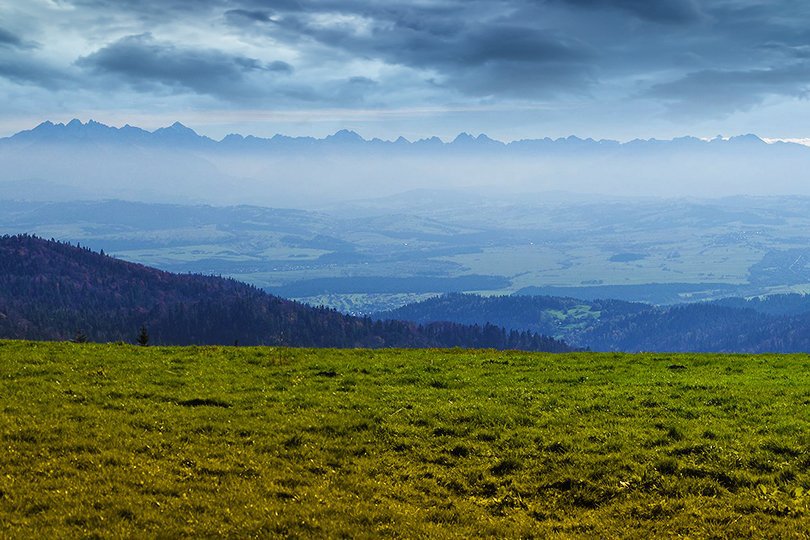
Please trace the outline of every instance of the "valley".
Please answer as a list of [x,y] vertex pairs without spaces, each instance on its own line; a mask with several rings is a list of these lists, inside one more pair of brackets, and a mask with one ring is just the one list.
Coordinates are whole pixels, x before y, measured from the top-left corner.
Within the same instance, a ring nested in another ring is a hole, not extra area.
[[[446,292],[475,292],[487,295],[536,294],[594,299],[608,298],[664,304],[731,297],[810,291],[810,254],[805,247],[810,239],[810,198],[745,198],[708,200],[621,200],[587,201],[496,198],[451,192],[416,192],[399,197],[364,201],[314,211],[242,206],[188,206],[111,201],[47,203],[0,201],[0,233],[26,232],[81,244],[129,260],[173,272],[221,275],[244,281],[278,295],[357,314],[381,311]],[[414,198],[430,200],[430,205],[412,204]]]

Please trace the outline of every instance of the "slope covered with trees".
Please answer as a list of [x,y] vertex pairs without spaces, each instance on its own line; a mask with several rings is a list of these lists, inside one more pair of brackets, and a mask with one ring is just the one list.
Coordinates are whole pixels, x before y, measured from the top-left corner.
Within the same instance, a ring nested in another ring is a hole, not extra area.
[[528,330],[549,335],[565,335],[576,329],[586,329],[597,322],[602,314],[608,314],[612,317],[630,314],[649,310],[650,305],[616,300],[586,301],[574,298],[547,296],[495,296],[487,297],[471,294],[446,294],[375,315],[380,318],[412,321],[425,324],[437,321],[451,321],[464,324],[492,324],[513,330]]
[[79,338],[95,341],[136,341],[142,327],[148,330],[149,342],[155,344],[258,344],[327,347],[464,347],[553,351],[565,351],[569,348],[562,342],[526,331],[507,331],[491,325],[468,326],[450,322],[423,325],[346,316],[333,310],[311,307],[270,295],[256,288],[234,280],[198,275],[178,275],[123,261],[79,247],[26,235],[0,237],[0,338],[60,340]]
[[734,297],[717,300],[711,303],[718,305],[735,308],[750,309],[770,315],[796,315],[810,313],[810,295],[793,293],[795,294],[780,294],[749,298],[744,298]]
[[429,324],[435,321],[449,321],[468,324],[489,322],[515,330],[529,330],[555,336],[579,347],[605,351],[739,352],[744,353],[777,352],[810,352],[810,315],[805,297],[797,295],[775,297],[771,300],[726,300],[715,303],[705,302],[674,306],[657,306],[613,300],[583,300],[568,298],[533,296],[519,296],[485,297],[455,294],[438,297],[377,315],[381,318],[394,318]]

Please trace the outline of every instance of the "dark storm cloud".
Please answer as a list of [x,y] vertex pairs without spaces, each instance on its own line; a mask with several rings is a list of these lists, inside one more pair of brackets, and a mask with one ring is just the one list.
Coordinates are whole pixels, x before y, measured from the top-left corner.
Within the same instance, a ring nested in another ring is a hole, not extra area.
[[530,27],[513,24],[498,24],[481,27],[474,26],[459,29],[451,33],[439,33],[430,28],[408,28],[380,29],[365,37],[348,36],[333,30],[323,30],[298,24],[298,29],[316,38],[323,43],[344,48],[354,53],[383,58],[394,63],[400,63],[414,67],[468,68],[499,61],[539,64],[564,61],[578,61],[587,55],[560,37]]
[[678,24],[692,22],[698,20],[701,15],[701,9],[696,0],[555,0],[559,2],[586,9],[612,9],[626,11],[640,18],[660,23]]
[[777,68],[757,69],[732,71],[708,70],[691,73],[675,81],[654,85],[648,92],[649,96],[665,100],[674,112],[690,114],[728,114],[736,110],[745,110],[762,102],[766,97],[774,95],[797,97],[806,97],[810,88],[810,63],[799,63]]
[[[153,0],[121,4],[94,0],[83,4],[133,12],[145,18],[185,10],[189,16],[220,11],[224,19],[235,29],[264,23],[267,35],[283,41],[298,42],[308,39],[349,54],[417,68],[465,69],[494,62],[537,64],[581,63],[591,53],[581,40],[563,35],[552,27],[507,15],[537,2],[514,0],[475,1],[443,0],[415,4],[376,0],[282,0],[278,1],[242,0],[157,1]],[[368,23],[370,30],[366,35],[356,35],[350,26],[324,25],[316,16],[326,19],[342,16],[356,16]],[[571,72],[581,72],[581,66],[574,65]]]
[[[363,0],[143,0],[132,2],[113,0],[61,0],[75,9],[60,11],[60,17],[78,16],[98,42],[87,42],[96,51],[79,59],[69,58],[62,70],[82,71],[89,84],[108,89],[110,81],[122,81],[142,92],[198,93],[230,101],[260,96],[285,95],[289,101],[316,102],[337,106],[377,96],[384,107],[386,96],[396,95],[400,105],[415,105],[428,94],[437,102],[464,100],[552,100],[572,95],[598,101],[610,92],[610,100],[631,102],[640,98],[686,114],[721,115],[755,106],[771,97],[804,97],[807,81],[804,61],[810,56],[810,3],[793,0],[435,0],[431,1]],[[0,34],[0,76],[33,84],[55,84],[42,63],[26,68],[24,32],[4,22]],[[112,29],[129,28],[144,34],[121,39]],[[205,36],[194,44],[180,40],[195,34]],[[365,77],[374,84],[357,84],[357,76]],[[273,59],[274,46],[286,53]],[[295,67],[278,59],[295,59]]]
[[55,67],[29,58],[6,58],[0,57],[0,78],[12,81],[19,84],[36,86],[51,90],[58,90],[74,82],[70,75]]
[[214,9],[221,9],[229,3],[225,0],[139,0],[131,1],[109,0],[65,0],[64,4],[70,4],[79,9],[94,13],[127,13],[135,15],[144,20],[157,20],[175,17],[194,16],[200,15]]
[[20,50],[37,48],[38,44],[34,42],[26,41],[21,38],[16,34],[4,28],[0,27],[0,48],[9,48],[20,49]]
[[246,21],[264,22],[265,23],[271,21],[271,15],[269,12],[243,9],[232,9],[234,10],[229,10],[224,13],[225,16],[237,25]]
[[0,46],[6,46],[19,47],[23,46],[23,42],[18,36],[11,32],[0,27]]
[[293,67],[289,64],[285,62],[281,61],[274,61],[264,66],[264,69],[274,72],[285,73],[289,74],[293,72]]
[[[267,33],[277,39],[299,42],[305,39],[350,57],[377,59],[389,64],[433,72],[445,86],[473,95],[489,95],[496,91],[515,96],[543,96],[589,83],[594,52],[586,43],[551,29],[502,16],[499,9],[487,8],[483,10],[495,18],[489,22],[479,22],[475,16],[484,15],[471,8],[475,3],[464,4],[448,2],[421,9],[378,5],[372,2],[364,6],[347,2],[339,13],[356,17],[366,28],[358,32],[351,24],[323,25],[323,19],[314,18],[312,4],[305,10],[265,12],[232,13],[229,22],[239,24],[234,18],[249,19],[250,23],[262,23]],[[320,2],[337,10],[338,2]]]
[[292,66],[280,61],[265,64],[256,59],[226,53],[211,49],[194,49],[179,47],[173,44],[154,40],[149,33],[123,38],[77,61],[77,65],[101,74],[111,75],[123,79],[139,89],[149,89],[150,85],[159,84],[167,87],[227,98],[244,97],[261,93],[258,87],[251,79],[251,75],[259,72],[292,73]]
[[57,90],[70,81],[71,77],[60,67],[49,64],[31,55],[38,45],[24,40],[14,33],[0,26],[0,78],[24,85],[31,85],[53,90]]
[[[677,112],[721,115],[759,103],[769,95],[803,96],[805,81],[793,62],[810,51],[809,6],[790,1],[738,0],[493,0],[488,2],[448,0],[419,4],[375,1],[327,0],[272,2],[241,0],[239,15],[229,17],[230,24],[264,28],[268,35],[297,44],[306,39],[349,56],[378,59],[387,63],[436,72],[434,83],[472,95],[530,99],[573,93],[597,95],[600,82],[619,76],[651,80],[646,98],[658,99]],[[355,32],[350,25],[323,25],[323,19],[340,15],[362,18],[366,32]],[[666,71],[680,74],[675,82],[662,82]],[[717,98],[725,91],[729,99]],[[633,89],[628,95],[639,96]]]

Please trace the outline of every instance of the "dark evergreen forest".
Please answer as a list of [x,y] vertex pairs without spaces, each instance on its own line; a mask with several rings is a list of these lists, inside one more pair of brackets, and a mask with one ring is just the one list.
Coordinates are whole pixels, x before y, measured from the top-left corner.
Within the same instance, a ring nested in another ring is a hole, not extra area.
[[512,330],[526,330],[560,338],[574,346],[604,351],[737,352],[744,353],[785,352],[810,352],[810,296],[794,294],[751,299],[731,298],[718,301],[665,306],[609,300],[589,300],[544,296],[508,296],[488,297],[466,294],[448,294],[375,315],[379,317],[413,321],[422,324],[429,324],[434,321],[450,321],[466,324],[479,324],[484,321]]
[[321,347],[448,347],[513,349],[560,352],[570,350],[565,343],[530,331],[506,330],[490,324],[470,325],[448,322],[423,324],[352,317],[327,308],[315,308],[274,296],[254,287],[231,279],[191,274],[178,275],[119,260],[81,247],[27,235],[0,237],[0,337],[9,339],[117,341],[136,342],[143,327],[148,330],[149,344],[177,344],[273,345]]

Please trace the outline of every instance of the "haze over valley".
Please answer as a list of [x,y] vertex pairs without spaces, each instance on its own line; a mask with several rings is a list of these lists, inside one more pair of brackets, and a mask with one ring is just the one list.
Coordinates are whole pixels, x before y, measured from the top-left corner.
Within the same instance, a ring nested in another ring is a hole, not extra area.
[[505,143],[481,134],[473,136],[464,132],[446,142],[434,137],[409,141],[401,137],[393,140],[367,139],[345,129],[324,138],[276,136],[268,138],[231,134],[217,141],[199,134],[178,122],[152,132],[127,125],[118,129],[91,120],[84,123],[75,119],[65,125],[48,122],[0,140],[0,164],[3,168],[0,193],[11,199],[121,199],[145,202],[200,203],[217,205],[250,204],[272,207],[316,209],[362,198],[388,197],[419,189],[468,191],[477,194],[546,197],[549,192],[562,192],[572,197],[666,197],[713,198],[743,194],[751,196],[810,195],[810,148],[797,143],[779,141],[768,143],[753,134],[707,140],[687,136],[670,140],[640,139],[626,141],[582,139],[577,137],[525,139]]
[[[527,175],[551,162],[566,165],[577,178],[603,177],[588,162],[621,163],[632,174],[643,174],[630,164],[646,160],[673,175],[678,167],[664,167],[666,159],[693,167],[699,159],[715,164],[699,170],[712,180],[691,178],[695,183],[720,185],[724,163],[740,169],[742,156],[757,163],[752,176],[762,168],[794,167],[786,182],[801,183],[810,166],[793,166],[791,161],[810,160],[810,148],[794,143],[768,144],[752,136],[705,142],[695,139],[663,142],[641,141],[623,144],[574,139],[527,141],[505,145],[483,138],[458,138],[453,143],[365,141],[347,131],[326,139],[229,137],[218,143],[179,125],[153,132],[74,121],[67,125],[45,124],[0,141],[0,161],[6,174],[0,184],[0,232],[25,232],[72,242],[169,271],[224,275],[245,281],[279,295],[354,313],[371,313],[446,292],[545,294],[665,303],[807,291],[810,275],[807,269],[810,198],[745,195],[708,198],[680,190],[677,197],[650,197],[543,190],[525,191],[505,178],[496,188],[489,173],[476,165],[481,160],[496,168],[507,161]],[[253,179],[224,175],[229,163],[266,163]],[[407,181],[398,160],[433,166],[432,172]],[[438,181],[463,172],[466,182],[490,182],[489,187],[460,187]],[[291,160],[302,174],[294,180],[271,163]],[[661,176],[647,176],[647,183],[665,189],[685,189]],[[369,161],[389,171],[373,181],[354,172],[374,173]],[[283,201],[308,200],[303,208],[284,207]]]

